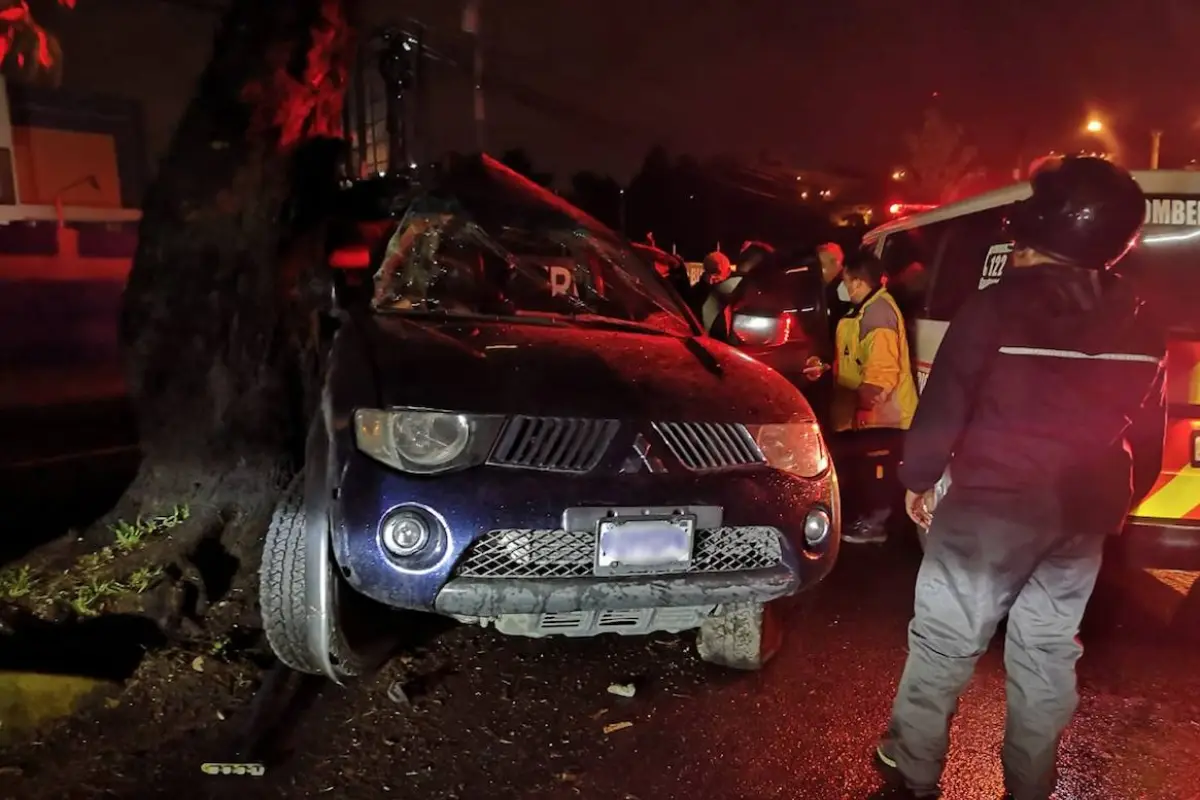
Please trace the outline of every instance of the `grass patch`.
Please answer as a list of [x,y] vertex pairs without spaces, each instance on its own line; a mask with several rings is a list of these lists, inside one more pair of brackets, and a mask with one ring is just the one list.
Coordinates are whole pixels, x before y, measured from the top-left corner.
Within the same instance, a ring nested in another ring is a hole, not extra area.
[[76,587],[74,593],[69,602],[72,609],[82,616],[89,616],[97,613],[97,607],[107,598],[120,595],[124,586],[116,581],[104,581],[93,578],[85,583]]
[[223,659],[227,657],[230,651],[232,643],[231,639],[227,636],[219,636],[210,643],[209,654],[214,657]]
[[123,576],[119,575],[119,557],[132,553],[186,521],[190,515],[188,506],[175,506],[169,514],[146,518],[139,517],[132,522],[121,520],[108,527],[114,538],[112,544],[78,558],[72,567],[57,575],[43,575],[26,565],[0,572],[0,599],[13,600],[37,608],[44,608],[63,603],[82,616],[95,615],[107,600],[125,595],[144,593],[159,581],[164,573],[159,566],[142,566]]
[[142,546],[147,539],[177,526],[188,519],[191,514],[187,505],[175,506],[171,514],[145,519],[139,516],[133,523],[121,520],[108,527],[114,536],[116,549],[122,552],[130,552]]
[[125,580],[101,580],[94,577],[75,587],[68,604],[80,616],[94,616],[105,600],[129,594],[142,594],[154,585],[164,574],[161,567],[143,567],[136,570]]
[[20,567],[0,571],[0,598],[10,600],[17,600],[31,595],[39,583],[39,578],[27,564]]
[[159,580],[164,575],[162,567],[143,567],[134,571],[129,577],[126,583],[129,588],[136,593],[140,594],[145,592]]

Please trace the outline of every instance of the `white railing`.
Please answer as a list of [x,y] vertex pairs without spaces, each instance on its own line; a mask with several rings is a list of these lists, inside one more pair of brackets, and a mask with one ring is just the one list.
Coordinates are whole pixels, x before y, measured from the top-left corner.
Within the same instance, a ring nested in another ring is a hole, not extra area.
[[59,208],[53,205],[40,205],[18,204],[16,205],[0,205],[0,224],[24,221],[55,221],[60,219],[64,222],[111,222],[116,223],[141,221],[142,213],[139,209],[89,207],[65,205]]

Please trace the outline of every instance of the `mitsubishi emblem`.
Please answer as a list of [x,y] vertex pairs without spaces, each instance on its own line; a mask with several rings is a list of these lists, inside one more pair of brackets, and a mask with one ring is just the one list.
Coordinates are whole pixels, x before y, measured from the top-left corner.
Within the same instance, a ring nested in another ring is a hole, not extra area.
[[666,469],[661,460],[651,454],[651,445],[644,435],[640,433],[636,437],[632,445],[633,453],[624,462],[619,470],[620,474],[630,474],[645,471],[652,473],[664,473]]

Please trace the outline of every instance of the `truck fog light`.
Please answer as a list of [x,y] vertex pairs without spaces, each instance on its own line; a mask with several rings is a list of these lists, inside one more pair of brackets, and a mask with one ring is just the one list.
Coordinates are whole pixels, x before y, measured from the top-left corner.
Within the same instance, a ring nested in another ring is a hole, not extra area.
[[417,513],[410,511],[398,511],[389,515],[383,522],[380,535],[383,546],[391,555],[403,558],[410,557],[418,553],[428,545],[431,539],[429,523]]
[[804,537],[806,545],[810,547],[816,547],[822,544],[828,537],[832,528],[832,524],[829,512],[823,508],[817,507],[810,510],[805,518],[804,529]]

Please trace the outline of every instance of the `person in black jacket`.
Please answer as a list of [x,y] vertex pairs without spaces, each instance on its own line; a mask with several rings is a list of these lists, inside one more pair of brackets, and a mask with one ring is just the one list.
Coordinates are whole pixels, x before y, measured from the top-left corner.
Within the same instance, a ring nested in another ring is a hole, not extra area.
[[727,272],[724,278],[712,285],[701,320],[709,335],[722,340],[728,340],[732,318],[732,308],[745,298],[743,282],[747,275],[756,271],[763,273],[770,272],[776,261],[776,252],[774,247],[764,242],[751,240],[744,242],[737,258],[736,267],[729,265],[733,272]]
[[[1008,223],[1015,250],[1001,282],[973,295],[954,318],[941,345],[906,441],[899,477],[907,489],[906,506],[914,521],[931,527],[918,577],[908,653],[888,729],[876,752],[876,765],[901,796],[935,797],[946,757],[950,719],[978,660],[1006,613],[1007,722],[1002,758],[1006,788],[1015,800],[1044,800],[1054,792],[1057,745],[1078,704],[1074,666],[1082,651],[1075,637],[1099,570],[1106,536],[1119,531],[1132,504],[1148,494],[1158,472],[1166,424],[1164,388],[1165,334],[1150,320],[1133,292],[1112,270],[1136,239],[1144,218],[1144,198],[1132,176],[1103,159],[1073,157],[1052,162],[1032,177],[1032,197],[1013,208]],[[934,509],[932,490],[949,468],[949,489]]]
[[822,279],[826,287],[825,300],[829,322],[831,339],[836,338],[836,329],[839,321],[853,305],[847,296],[843,297],[845,291],[841,279],[845,261],[843,249],[836,242],[825,242],[817,247],[817,255],[821,270]]

